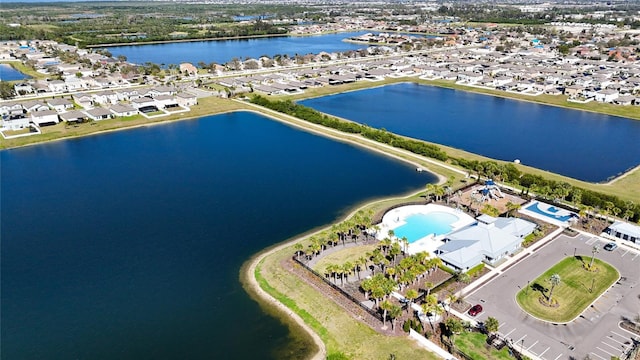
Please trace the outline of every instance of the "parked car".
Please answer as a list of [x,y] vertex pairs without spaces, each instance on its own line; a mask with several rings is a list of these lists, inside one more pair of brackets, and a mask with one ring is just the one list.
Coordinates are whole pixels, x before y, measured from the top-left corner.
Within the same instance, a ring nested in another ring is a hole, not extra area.
[[468,312],[468,314],[471,316],[475,316],[481,312],[482,312],[483,309],[481,305],[479,304],[475,304]]
[[613,242],[610,242],[604,246],[604,249],[608,251],[612,251],[616,249],[617,248],[617,244]]

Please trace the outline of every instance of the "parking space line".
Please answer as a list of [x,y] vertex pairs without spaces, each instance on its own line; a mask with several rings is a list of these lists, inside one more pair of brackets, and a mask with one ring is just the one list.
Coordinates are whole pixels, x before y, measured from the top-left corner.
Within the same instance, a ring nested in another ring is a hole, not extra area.
[[618,350],[618,348],[609,344],[604,342],[605,341],[602,341],[600,342],[614,349]]
[[640,255],[639,253],[636,253],[636,255],[630,259],[633,261]]
[[520,343],[522,340],[526,338],[527,334],[525,334],[525,335],[521,337],[521,338],[514,342],[514,344]]
[[619,344],[624,345],[625,345],[624,343],[615,339],[611,336],[610,335],[609,339]]
[[620,256],[623,257],[630,252],[628,251],[630,250],[627,250]]
[[603,360],[607,360],[607,359],[593,352],[591,352],[591,354]]
[[534,346],[538,343],[538,340],[537,340],[526,350],[528,350]]
[[513,328],[510,332],[504,335],[504,338],[508,337],[508,335],[509,335],[515,331],[516,329],[517,328]]
[[611,330],[610,332],[626,340],[631,339],[635,340],[639,340],[639,338],[637,337],[632,333],[624,329],[622,329],[623,331],[628,332],[628,335],[621,334]]
[[504,323],[500,323],[498,326],[498,329],[503,326],[507,324],[506,322],[502,322]]
[[596,242],[597,240],[597,238],[593,237],[591,237],[591,239],[587,241],[586,242],[587,245],[590,245]]
[[544,354],[545,353],[550,349],[550,347],[546,347],[548,348],[544,350],[539,356],[539,357],[543,358],[542,357]]
[[561,352],[561,354],[557,356],[554,360],[558,360],[563,354]]
[[603,349],[599,347],[596,347],[596,349],[598,349],[603,352],[611,356],[616,356],[616,355]]

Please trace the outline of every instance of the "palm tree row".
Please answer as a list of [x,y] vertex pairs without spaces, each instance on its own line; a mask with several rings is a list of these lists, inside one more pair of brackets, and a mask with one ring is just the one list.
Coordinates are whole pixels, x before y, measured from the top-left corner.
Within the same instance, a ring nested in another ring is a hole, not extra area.
[[365,211],[361,210],[352,217],[340,223],[333,225],[330,230],[326,230],[309,238],[306,250],[302,243],[296,243],[294,246],[295,254],[298,260],[303,253],[308,261],[315,256],[319,255],[322,251],[341,243],[344,245],[348,242],[357,242],[360,235],[364,233],[368,238],[369,234],[364,230],[372,228],[372,219],[373,211],[369,210]]

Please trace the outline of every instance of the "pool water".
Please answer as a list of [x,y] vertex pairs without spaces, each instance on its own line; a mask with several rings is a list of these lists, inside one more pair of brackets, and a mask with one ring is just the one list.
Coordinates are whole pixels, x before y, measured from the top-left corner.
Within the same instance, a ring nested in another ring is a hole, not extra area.
[[414,214],[409,216],[404,219],[406,223],[394,229],[395,238],[396,237],[400,239],[405,237],[412,243],[431,234],[441,235],[452,231],[452,224],[459,220],[458,216],[449,213],[436,211],[425,214]]

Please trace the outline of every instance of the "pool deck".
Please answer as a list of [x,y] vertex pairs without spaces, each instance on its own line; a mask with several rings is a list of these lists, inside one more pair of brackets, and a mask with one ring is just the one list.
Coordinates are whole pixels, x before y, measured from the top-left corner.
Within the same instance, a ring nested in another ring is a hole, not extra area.
[[[380,230],[377,234],[377,238],[381,240],[388,237],[388,231],[393,230],[405,224],[404,219],[412,215],[419,214],[426,214],[434,212],[445,212],[456,216],[458,220],[450,224],[452,228],[451,232],[455,231],[472,224],[477,221],[465,213],[461,210],[441,205],[433,204],[426,204],[424,205],[409,205],[400,207],[392,210],[385,214],[380,225]],[[409,244],[408,253],[413,254],[420,252],[425,251],[433,255],[435,250],[443,244],[442,240],[447,234],[437,235],[431,234],[415,240]]]

